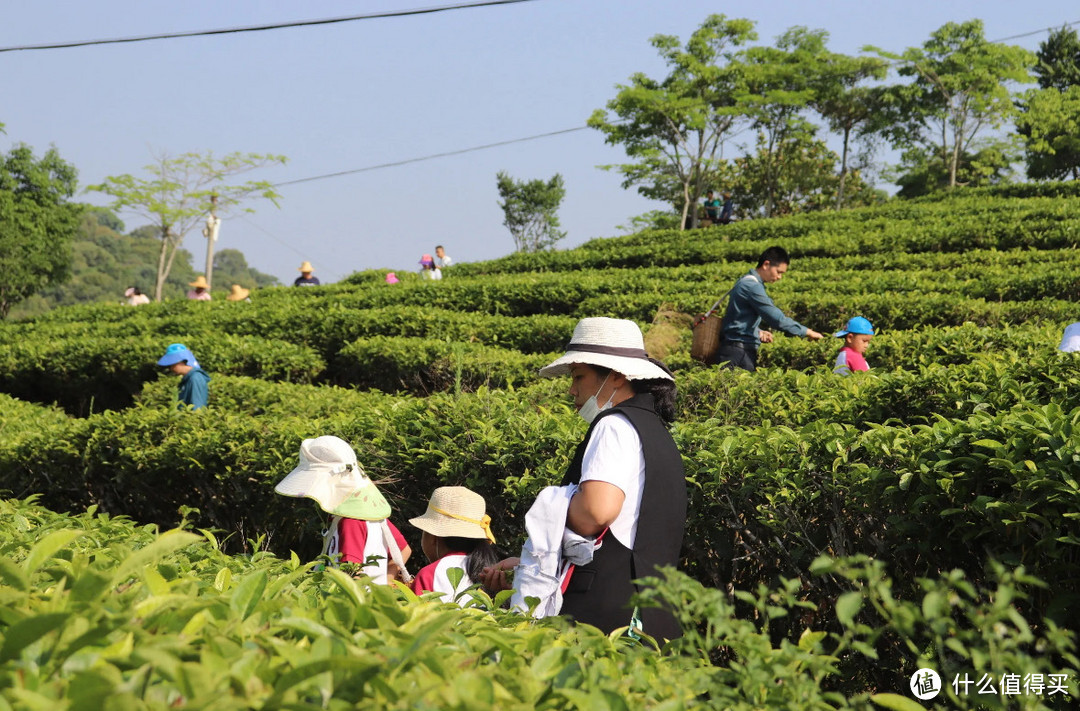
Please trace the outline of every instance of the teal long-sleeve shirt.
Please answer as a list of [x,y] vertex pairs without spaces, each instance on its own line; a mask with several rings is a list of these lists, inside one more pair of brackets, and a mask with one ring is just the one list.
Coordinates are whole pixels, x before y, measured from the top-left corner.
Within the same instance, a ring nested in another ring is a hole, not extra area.
[[764,282],[755,269],[751,269],[748,273],[739,279],[731,290],[725,314],[722,335],[723,340],[739,342],[752,349],[756,349],[760,343],[758,332],[760,326],[776,329],[793,336],[806,336],[807,328],[785,315],[773,302],[766,292]]
[[199,409],[206,406],[208,401],[208,383],[210,379],[207,373],[200,368],[195,367],[181,378],[178,393],[178,407],[183,408],[189,405],[194,409]]

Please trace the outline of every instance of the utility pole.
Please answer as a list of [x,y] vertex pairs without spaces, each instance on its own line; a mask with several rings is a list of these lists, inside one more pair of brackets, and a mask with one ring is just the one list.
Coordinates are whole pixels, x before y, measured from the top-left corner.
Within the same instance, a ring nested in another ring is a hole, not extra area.
[[202,231],[203,235],[207,238],[207,250],[205,274],[207,283],[212,286],[212,279],[214,248],[215,243],[217,239],[220,226],[220,220],[215,213],[219,196],[215,194],[210,197],[211,204],[210,213],[207,217],[206,226]]

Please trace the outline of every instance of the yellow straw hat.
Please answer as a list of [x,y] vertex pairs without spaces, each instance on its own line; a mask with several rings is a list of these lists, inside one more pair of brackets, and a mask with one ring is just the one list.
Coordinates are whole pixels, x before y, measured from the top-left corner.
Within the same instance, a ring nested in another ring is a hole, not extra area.
[[410,519],[410,523],[422,531],[441,537],[457,537],[473,539],[486,539],[495,544],[495,539],[490,528],[490,517],[485,513],[486,505],[482,496],[464,487],[436,487],[429,501],[426,512],[422,516]]
[[197,288],[209,289],[210,287],[206,280],[205,275],[199,275],[194,282],[189,283],[189,286]]
[[227,300],[234,301],[241,301],[249,297],[250,290],[244,288],[237,284],[233,284],[231,287],[231,293],[226,298]]
[[304,261],[299,268],[299,272],[313,272],[313,267],[309,261]]

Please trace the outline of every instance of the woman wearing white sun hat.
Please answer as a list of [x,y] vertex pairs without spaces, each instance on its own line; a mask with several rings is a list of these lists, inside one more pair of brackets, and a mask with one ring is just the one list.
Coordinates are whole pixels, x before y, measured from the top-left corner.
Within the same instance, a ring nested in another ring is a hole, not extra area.
[[388,520],[391,510],[389,504],[360,466],[352,449],[345,441],[334,435],[302,440],[299,463],[274,489],[284,496],[312,498],[325,511],[333,516],[324,537],[323,555],[339,557],[339,561],[361,564],[363,574],[368,575],[377,583],[384,583],[400,574],[405,583],[412,581],[405,567],[411,551],[399,530]]
[[[608,318],[584,318],[577,324],[565,355],[540,370],[541,376],[571,375],[570,393],[580,416],[591,424],[564,477],[562,485],[579,485],[567,509],[565,528],[581,536],[603,536],[590,564],[575,568],[565,588],[560,613],[608,632],[631,624],[634,611],[629,603],[637,579],[657,575],[657,566],[677,566],[685,525],[687,497],[682,458],[665,424],[674,420],[676,389],[673,376],[663,364],[647,357],[640,328],[632,321]],[[640,619],[644,632],[658,639],[673,639],[682,633],[668,609],[650,608],[641,610]],[[484,573],[483,582],[491,590],[507,587],[502,571],[517,565],[518,559],[507,559]]]

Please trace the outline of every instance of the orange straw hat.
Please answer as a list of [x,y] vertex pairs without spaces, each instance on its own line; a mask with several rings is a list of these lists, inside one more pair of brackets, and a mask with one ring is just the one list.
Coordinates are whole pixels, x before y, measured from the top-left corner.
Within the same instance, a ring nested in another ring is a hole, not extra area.
[[234,301],[242,301],[248,298],[251,291],[236,284],[231,285],[231,293],[226,298],[227,300]]
[[210,289],[210,285],[208,284],[204,275],[199,275],[193,282],[189,283],[189,286],[196,288]]
[[490,517],[485,513],[486,507],[484,497],[464,487],[455,486],[435,488],[425,512],[422,516],[410,519],[410,523],[418,529],[439,537],[456,537],[474,539],[486,539],[495,544],[495,539],[490,528]]

